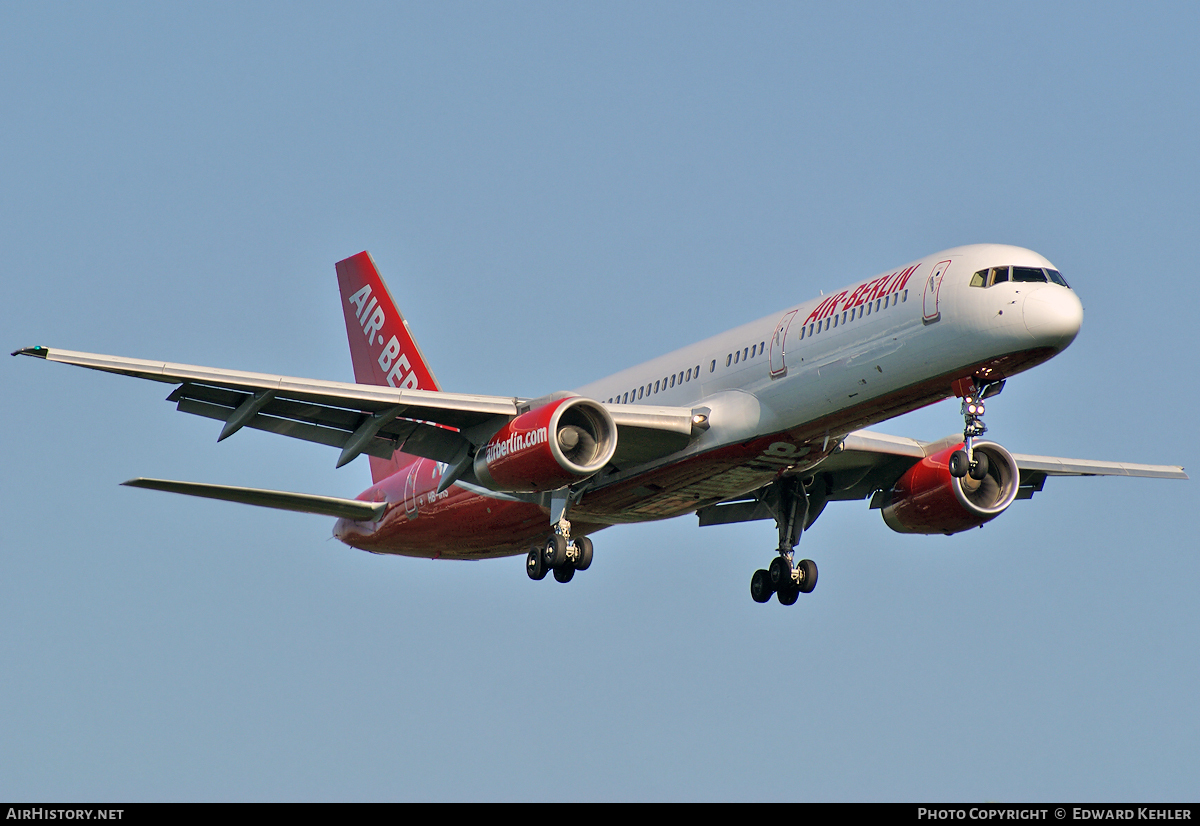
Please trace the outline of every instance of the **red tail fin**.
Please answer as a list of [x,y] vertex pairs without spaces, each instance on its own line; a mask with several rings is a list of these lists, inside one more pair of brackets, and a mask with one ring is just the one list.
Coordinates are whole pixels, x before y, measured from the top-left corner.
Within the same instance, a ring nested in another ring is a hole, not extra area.
[[[412,389],[441,390],[439,385],[381,277],[369,253],[365,251],[337,263],[336,267],[356,382],[362,384],[387,385]],[[398,471],[405,458],[403,454],[396,454],[391,460],[369,456],[373,480],[377,482]]]

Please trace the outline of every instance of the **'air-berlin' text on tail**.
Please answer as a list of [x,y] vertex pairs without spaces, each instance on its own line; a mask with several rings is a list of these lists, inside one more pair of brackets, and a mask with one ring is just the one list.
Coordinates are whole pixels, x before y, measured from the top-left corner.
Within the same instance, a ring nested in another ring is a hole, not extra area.
[[[369,253],[365,251],[338,262],[336,268],[356,383],[436,391],[441,389],[381,277]],[[397,453],[391,460],[370,457],[372,477],[377,482],[398,471],[409,458]]]

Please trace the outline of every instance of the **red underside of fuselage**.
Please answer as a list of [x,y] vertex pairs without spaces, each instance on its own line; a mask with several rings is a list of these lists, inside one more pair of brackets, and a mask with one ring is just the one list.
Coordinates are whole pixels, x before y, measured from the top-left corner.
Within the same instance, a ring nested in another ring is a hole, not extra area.
[[[890,394],[841,409],[790,430],[754,438],[656,467],[634,476],[587,492],[571,512],[572,533],[584,535],[614,524],[670,518],[758,489],[788,470],[804,470],[822,461],[841,436],[952,396],[951,382],[970,375],[986,375],[990,381],[1019,373],[1051,358],[1057,351],[1052,348],[1039,348],[1003,356],[942,374]],[[383,520],[373,525],[340,520],[334,534],[346,544],[366,551],[432,558],[483,558],[521,554],[549,532],[548,509],[532,503],[483,496],[456,485],[437,495],[436,463],[417,458],[398,473],[383,480],[359,496],[360,500],[392,502]]]

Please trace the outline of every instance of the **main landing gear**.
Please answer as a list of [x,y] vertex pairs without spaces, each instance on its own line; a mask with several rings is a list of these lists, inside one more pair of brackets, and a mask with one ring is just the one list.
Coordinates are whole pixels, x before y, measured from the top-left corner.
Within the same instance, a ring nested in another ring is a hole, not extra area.
[[962,390],[962,398],[961,411],[964,418],[964,448],[952,453],[948,461],[948,468],[951,475],[960,479],[968,476],[976,482],[981,481],[988,475],[989,466],[987,456],[981,453],[977,455],[972,451],[973,440],[988,430],[982,419],[985,411],[983,399],[998,395],[1004,387],[1005,381],[1001,380],[982,384],[974,379],[965,379],[955,385],[956,392]]
[[582,571],[590,567],[593,556],[593,542],[587,537],[571,538],[571,523],[565,518],[576,495],[569,491],[555,491],[551,499],[551,519],[553,530],[542,542],[532,544],[527,556],[526,571],[531,580],[542,580],[551,570],[557,582],[566,583],[572,579],[576,571]]
[[550,534],[544,542],[535,543],[531,546],[527,556],[526,569],[528,576],[534,580],[541,580],[551,571],[558,582],[565,583],[572,579],[576,571],[586,570],[591,565],[593,554],[593,543],[588,537],[581,537],[571,540],[558,531]]
[[[789,477],[777,483],[777,501],[772,503],[779,532],[778,556],[772,560],[768,568],[756,570],[751,579],[751,596],[757,603],[767,603],[774,594],[782,605],[792,605],[797,601],[799,594],[812,592],[817,584],[818,571],[814,561],[807,559],[794,562],[794,550],[804,529],[811,521],[809,517],[812,499],[799,477]],[[823,504],[823,499],[816,509],[818,513]]]

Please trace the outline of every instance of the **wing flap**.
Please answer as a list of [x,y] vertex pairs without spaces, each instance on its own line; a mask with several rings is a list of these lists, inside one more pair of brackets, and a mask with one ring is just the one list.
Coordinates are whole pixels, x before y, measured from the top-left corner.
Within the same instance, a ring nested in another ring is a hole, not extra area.
[[617,448],[610,463],[619,468],[632,467],[659,459],[683,449],[690,441],[696,428],[693,418],[695,414],[691,408],[641,405],[619,405],[605,403],[605,407],[613,418],[618,428]]

